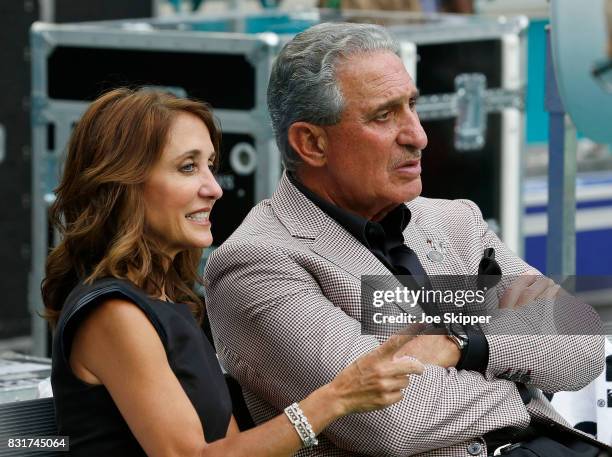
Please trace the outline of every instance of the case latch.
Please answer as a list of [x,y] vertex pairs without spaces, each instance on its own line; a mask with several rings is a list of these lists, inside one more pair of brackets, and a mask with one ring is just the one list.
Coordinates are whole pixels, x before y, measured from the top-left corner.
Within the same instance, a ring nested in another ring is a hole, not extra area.
[[486,108],[485,104],[486,86],[486,77],[482,74],[478,73],[466,74],[459,74],[455,79],[457,117],[455,125],[455,138],[454,142],[456,150],[470,150],[479,149],[484,147],[486,127]]

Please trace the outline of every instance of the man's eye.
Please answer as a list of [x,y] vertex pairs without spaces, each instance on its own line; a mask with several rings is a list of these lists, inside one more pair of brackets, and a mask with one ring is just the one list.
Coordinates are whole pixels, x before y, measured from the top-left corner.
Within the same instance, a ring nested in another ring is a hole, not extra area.
[[208,167],[211,171],[215,171],[215,167],[216,169],[214,162],[210,162],[208,163]]
[[384,121],[388,119],[390,114],[389,110],[376,115],[375,119],[380,121]]
[[179,169],[183,172],[188,173],[195,171],[195,163],[189,163],[184,165]]

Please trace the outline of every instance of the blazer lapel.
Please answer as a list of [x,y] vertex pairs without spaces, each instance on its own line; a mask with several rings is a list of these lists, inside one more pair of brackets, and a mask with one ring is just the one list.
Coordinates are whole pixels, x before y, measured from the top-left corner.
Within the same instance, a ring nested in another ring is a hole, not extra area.
[[274,211],[281,222],[292,236],[296,238],[302,238],[314,240],[326,225],[329,218],[312,202],[297,189],[290,181],[284,171],[278,186],[271,199],[271,204]]
[[334,264],[359,280],[366,275],[389,275],[391,274],[369,249],[365,246],[338,224],[335,220],[328,218],[327,224],[315,240],[311,248],[316,253]]
[[[309,244],[312,252],[332,263],[352,277],[357,284],[363,281],[374,289],[381,289],[381,284],[384,284],[384,288],[393,289],[402,285],[377,258],[367,248],[299,191],[289,180],[285,172],[272,199],[272,207],[282,223],[293,237],[312,240]],[[367,278],[367,276],[376,276],[376,278]]]
[[272,198],[272,207],[282,223],[293,237],[313,240],[309,243],[311,251],[333,263],[360,281],[362,275],[384,275],[389,273],[382,263],[361,243],[305,196],[291,183],[291,182],[284,172],[278,187]]

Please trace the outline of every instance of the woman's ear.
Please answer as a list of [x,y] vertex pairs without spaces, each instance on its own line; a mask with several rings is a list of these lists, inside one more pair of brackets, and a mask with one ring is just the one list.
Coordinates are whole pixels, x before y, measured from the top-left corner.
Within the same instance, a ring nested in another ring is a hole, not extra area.
[[323,128],[306,122],[295,122],[289,127],[288,134],[288,139],[289,143],[294,150],[300,157],[305,164],[314,167],[321,167],[326,163],[327,157],[327,138],[326,133]]

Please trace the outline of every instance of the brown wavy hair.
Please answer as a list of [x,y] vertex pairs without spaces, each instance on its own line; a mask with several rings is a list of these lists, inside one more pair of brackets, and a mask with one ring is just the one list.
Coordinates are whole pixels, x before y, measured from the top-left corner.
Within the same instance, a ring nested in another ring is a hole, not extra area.
[[197,319],[202,320],[204,309],[202,301],[193,290],[196,283],[202,283],[197,272],[202,250],[195,248],[180,252],[172,259],[163,253],[159,245],[146,229],[143,188],[152,167],[159,159],[165,146],[171,125],[177,114],[184,112],[191,113],[202,120],[208,129],[216,153],[215,160],[219,157],[220,133],[209,106],[201,102],[180,98],[156,90],[119,88],[105,93],[91,104],[76,126],[69,141],[64,171],[56,192],[56,199],[50,210],[50,220],[61,236],[61,242],[49,254],[46,264],[46,276],[42,283],[42,294],[45,307],[44,316],[55,327],[65,299],[79,282],[91,283],[98,278],[113,277],[128,280],[155,297],[160,296],[163,290],[172,301],[188,303]]

